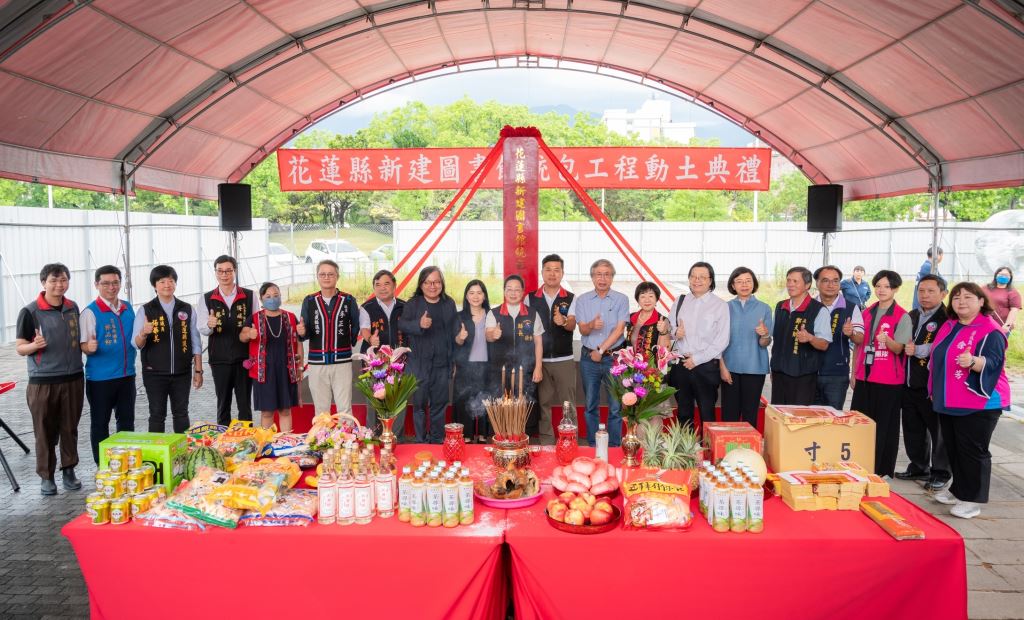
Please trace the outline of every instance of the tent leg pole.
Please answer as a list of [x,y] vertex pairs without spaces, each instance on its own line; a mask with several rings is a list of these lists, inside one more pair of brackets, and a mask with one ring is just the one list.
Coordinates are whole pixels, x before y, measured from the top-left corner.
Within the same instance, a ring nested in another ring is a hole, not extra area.
[[933,206],[933,212],[932,249],[931,268],[930,273],[937,274],[938,258],[938,252],[937,252],[939,237],[939,197],[941,185],[941,168],[937,167],[932,190]]
[[132,269],[130,255],[130,209],[128,189],[129,181],[122,164],[121,187],[123,199],[124,219],[124,262],[125,268],[124,277],[125,293],[130,304],[133,303]]

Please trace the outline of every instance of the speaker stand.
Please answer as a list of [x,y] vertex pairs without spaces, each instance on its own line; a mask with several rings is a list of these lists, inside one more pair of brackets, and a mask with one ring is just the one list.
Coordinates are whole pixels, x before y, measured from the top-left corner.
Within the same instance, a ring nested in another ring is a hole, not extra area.
[[238,232],[233,230],[230,234],[230,255],[237,260],[239,258],[238,253]]
[[829,233],[825,232],[822,235],[822,248],[823,254],[822,265],[830,265]]

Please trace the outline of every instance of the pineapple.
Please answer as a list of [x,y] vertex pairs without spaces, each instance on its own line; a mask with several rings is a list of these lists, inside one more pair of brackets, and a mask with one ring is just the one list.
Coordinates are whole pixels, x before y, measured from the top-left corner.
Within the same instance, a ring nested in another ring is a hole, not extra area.
[[702,449],[701,442],[692,426],[688,423],[684,425],[674,422],[669,425],[665,435],[664,443],[665,447],[665,455],[663,459],[663,467],[667,469],[694,469],[700,461],[700,454]]
[[642,466],[653,468],[662,468],[662,463],[664,458],[665,448],[663,439],[662,424],[660,418],[645,420],[638,425],[638,435],[642,449]]

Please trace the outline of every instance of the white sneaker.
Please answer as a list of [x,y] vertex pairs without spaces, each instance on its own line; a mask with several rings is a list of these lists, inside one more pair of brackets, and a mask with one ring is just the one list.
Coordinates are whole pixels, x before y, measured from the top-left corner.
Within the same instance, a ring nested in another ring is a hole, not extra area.
[[954,506],[960,503],[949,491],[947,488],[932,495],[932,499],[942,504]]
[[969,519],[980,515],[981,511],[980,504],[972,502],[961,501],[956,503],[950,510],[950,514],[960,518]]

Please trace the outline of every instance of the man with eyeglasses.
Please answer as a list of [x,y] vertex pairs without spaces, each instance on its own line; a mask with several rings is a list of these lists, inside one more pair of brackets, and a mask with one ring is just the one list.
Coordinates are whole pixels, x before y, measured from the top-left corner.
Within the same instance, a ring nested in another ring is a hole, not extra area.
[[352,351],[359,337],[359,308],[353,296],[338,289],[339,267],[333,260],[322,260],[317,264],[316,273],[320,291],[306,296],[302,302],[296,331],[301,341],[308,341],[309,386],[316,412],[329,412],[333,396],[337,413],[351,414],[352,392]]
[[850,368],[851,342],[859,345],[863,340],[864,326],[861,312],[857,305],[851,304],[841,293],[842,271],[832,264],[818,268],[813,275],[818,291],[817,299],[829,314],[829,325],[832,335],[832,340],[824,353],[821,367],[818,372],[815,404],[829,406],[839,410],[843,410],[849,385]]
[[90,406],[90,439],[94,461],[99,465],[99,444],[109,436],[109,425],[112,412],[116,415],[116,432],[135,430],[136,375],[135,366],[137,351],[130,342],[135,316],[134,310],[128,302],[119,298],[122,274],[118,266],[106,265],[95,270],[94,284],[99,296],[81,312],[80,319],[82,351],[87,355],[85,366],[85,393]]
[[196,310],[201,334],[208,337],[208,361],[213,377],[217,401],[217,424],[226,426],[231,423],[232,393],[237,405],[239,420],[252,421],[251,395],[252,385],[248,370],[243,364],[249,357],[249,345],[241,342],[239,336],[247,319],[259,309],[258,298],[251,290],[236,285],[237,261],[232,256],[222,255],[215,259],[214,266],[218,287],[204,294],[199,300]]
[[616,447],[620,445],[622,432],[621,403],[608,392],[605,380],[611,370],[613,353],[623,347],[625,325],[629,317],[629,304],[627,296],[611,289],[616,270],[611,262],[605,259],[600,259],[591,264],[590,273],[595,289],[576,297],[575,315],[570,314],[566,319],[575,321],[580,330],[582,343],[580,369],[586,403],[585,414],[588,444],[593,447],[600,416],[599,408],[601,392],[604,388],[608,407],[608,422],[609,446]]
[[27,358],[29,384],[26,393],[28,407],[32,417],[36,452],[36,470],[41,479],[41,494],[49,496],[58,493],[54,478],[57,465],[56,450],[59,445],[63,487],[68,490],[80,490],[82,485],[73,472],[78,463],[78,429],[83,403],[83,367],[80,342],[79,321],[80,312],[76,303],[64,296],[69,286],[70,272],[61,262],[44,265],[40,273],[43,290],[36,299],[21,310],[16,326],[16,352]]
[[728,347],[730,334],[730,315],[728,304],[713,292],[716,285],[713,267],[708,262],[695,262],[688,272],[689,293],[677,298],[668,315],[674,352],[681,357],[670,369],[667,383],[676,389],[677,417],[680,424],[689,423],[694,426],[694,405],[699,411],[702,422],[715,421],[715,405],[721,380],[720,366],[722,353]]

